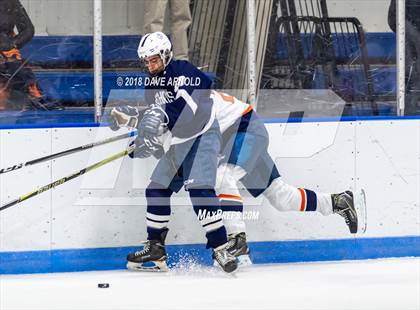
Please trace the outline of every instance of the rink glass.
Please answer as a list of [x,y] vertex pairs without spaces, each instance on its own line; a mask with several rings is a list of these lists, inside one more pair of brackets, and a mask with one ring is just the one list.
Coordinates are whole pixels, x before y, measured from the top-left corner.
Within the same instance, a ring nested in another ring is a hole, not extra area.
[[[396,37],[388,24],[389,0],[367,2],[362,0],[348,1],[294,0],[268,0],[255,2],[256,29],[254,46],[256,101],[249,97],[251,93],[248,70],[247,14],[246,1],[204,0],[190,2],[191,21],[188,31],[188,41],[183,44],[181,38],[174,41],[175,58],[179,53],[180,45],[188,45],[188,59],[212,77],[215,89],[234,90],[233,94],[244,100],[248,100],[258,107],[258,111],[267,118],[302,117],[376,116],[396,115]],[[0,122],[2,126],[37,124],[89,123],[94,121],[93,44],[93,1],[35,1],[21,0],[35,27],[35,36],[22,50],[24,64],[31,69],[42,92],[44,107],[35,105],[23,106],[21,101],[10,105],[1,112]],[[117,104],[139,104],[142,100],[142,86],[139,82],[146,72],[138,60],[136,51],[139,40],[144,31],[144,10],[148,4],[143,1],[102,1],[102,72],[103,92],[102,104],[105,123],[107,108]],[[147,29],[163,31],[171,35],[170,10],[166,9],[161,28],[157,23]],[[416,94],[416,85],[412,82],[416,72],[415,66],[407,65],[412,77],[407,76],[407,86]],[[25,97],[24,90],[17,88],[16,92]]]

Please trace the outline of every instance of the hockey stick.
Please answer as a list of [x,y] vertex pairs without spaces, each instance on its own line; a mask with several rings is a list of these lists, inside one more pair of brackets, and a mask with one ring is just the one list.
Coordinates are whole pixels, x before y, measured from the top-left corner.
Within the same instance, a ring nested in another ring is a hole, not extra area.
[[68,176],[62,178],[40,188],[30,192],[0,207],[0,211],[4,210],[26,200],[58,186],[63,184],[84,174],[90,171],[94,170],[107,164],[115,160],[124,157],[134,151],[135,145],[133,145],[127,149],[96,163]]
[[49,155],[36,159],[23,163],[12,166],[6,168],[0,169],[0,174],[3,174],[20,169],[21,168],[39,163],[49,160],[57,158],[74,153],[92,148],[98,146],[103,145],[126,138],[131,137],[137,135],[136,130],[131,132],[127,133],[95,142],[84,145],[67,150],[53,154]]

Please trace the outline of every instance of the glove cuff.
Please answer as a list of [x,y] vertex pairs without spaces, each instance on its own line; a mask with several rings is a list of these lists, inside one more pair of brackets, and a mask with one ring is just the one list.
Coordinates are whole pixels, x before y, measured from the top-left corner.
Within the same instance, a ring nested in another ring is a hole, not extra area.
[[127,123],[126,126],[132,128],[137,128],[138,120],[138,118],[136,117],[130,117],[130,118]]

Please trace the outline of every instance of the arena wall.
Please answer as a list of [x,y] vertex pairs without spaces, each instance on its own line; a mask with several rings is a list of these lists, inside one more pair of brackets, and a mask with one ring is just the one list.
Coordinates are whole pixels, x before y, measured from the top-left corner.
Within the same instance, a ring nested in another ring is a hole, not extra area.
[[[246,222],[254,261],[258,263],[352,259],[420,255],[420,211],[419,194],[420,122],[418,118],[394,118],[388,119],[348,119],[342,122],[322,120],[292,122],[270,119],[266,123],[271,139],[269,150],[279,167],[284,180],[291,184],[328,192],[339,192],[349,188],[356,191],[363,188],[367,196],[367,230],[365,234],[350,235],[342,218],[336,215],[325,217],[315,213],[307,214],[288,212],[280,213],[262,199],[255,199],[244,193],[245,203],[249,218]],[[127,157],[115,161],[82,176],[0,212],[0,273],[46,272],[124,268],[125,255],[146,238],[144,189],[156,160],[131,159]],[[83,127],[71,126],[57,127],[52,125],[47,128],[15,129],[11,127],[0,130],[0,169],[119,134],[105,127]],[[38,164],[0,175],[0,206],[21,196],[86,167],[126,148],[130,142],[126,139]],[[167,242],[174,264],[181,257],[193,256],[195,260],[210,264],[210,252],[204,249],[205,237],[183,190],[173,198],[172,218]]]

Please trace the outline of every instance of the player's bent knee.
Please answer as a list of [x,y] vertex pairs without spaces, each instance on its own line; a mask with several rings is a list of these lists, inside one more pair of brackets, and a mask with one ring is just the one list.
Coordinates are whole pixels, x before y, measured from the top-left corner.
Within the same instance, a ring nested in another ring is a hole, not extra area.
[[222,192],[226,191],[229,189],[236,189],[237,187],[237,183],[242,177],[246,175],[246,172],[242,167],[231,164],[223,164],[218,167],[217,172],[216,187]]

